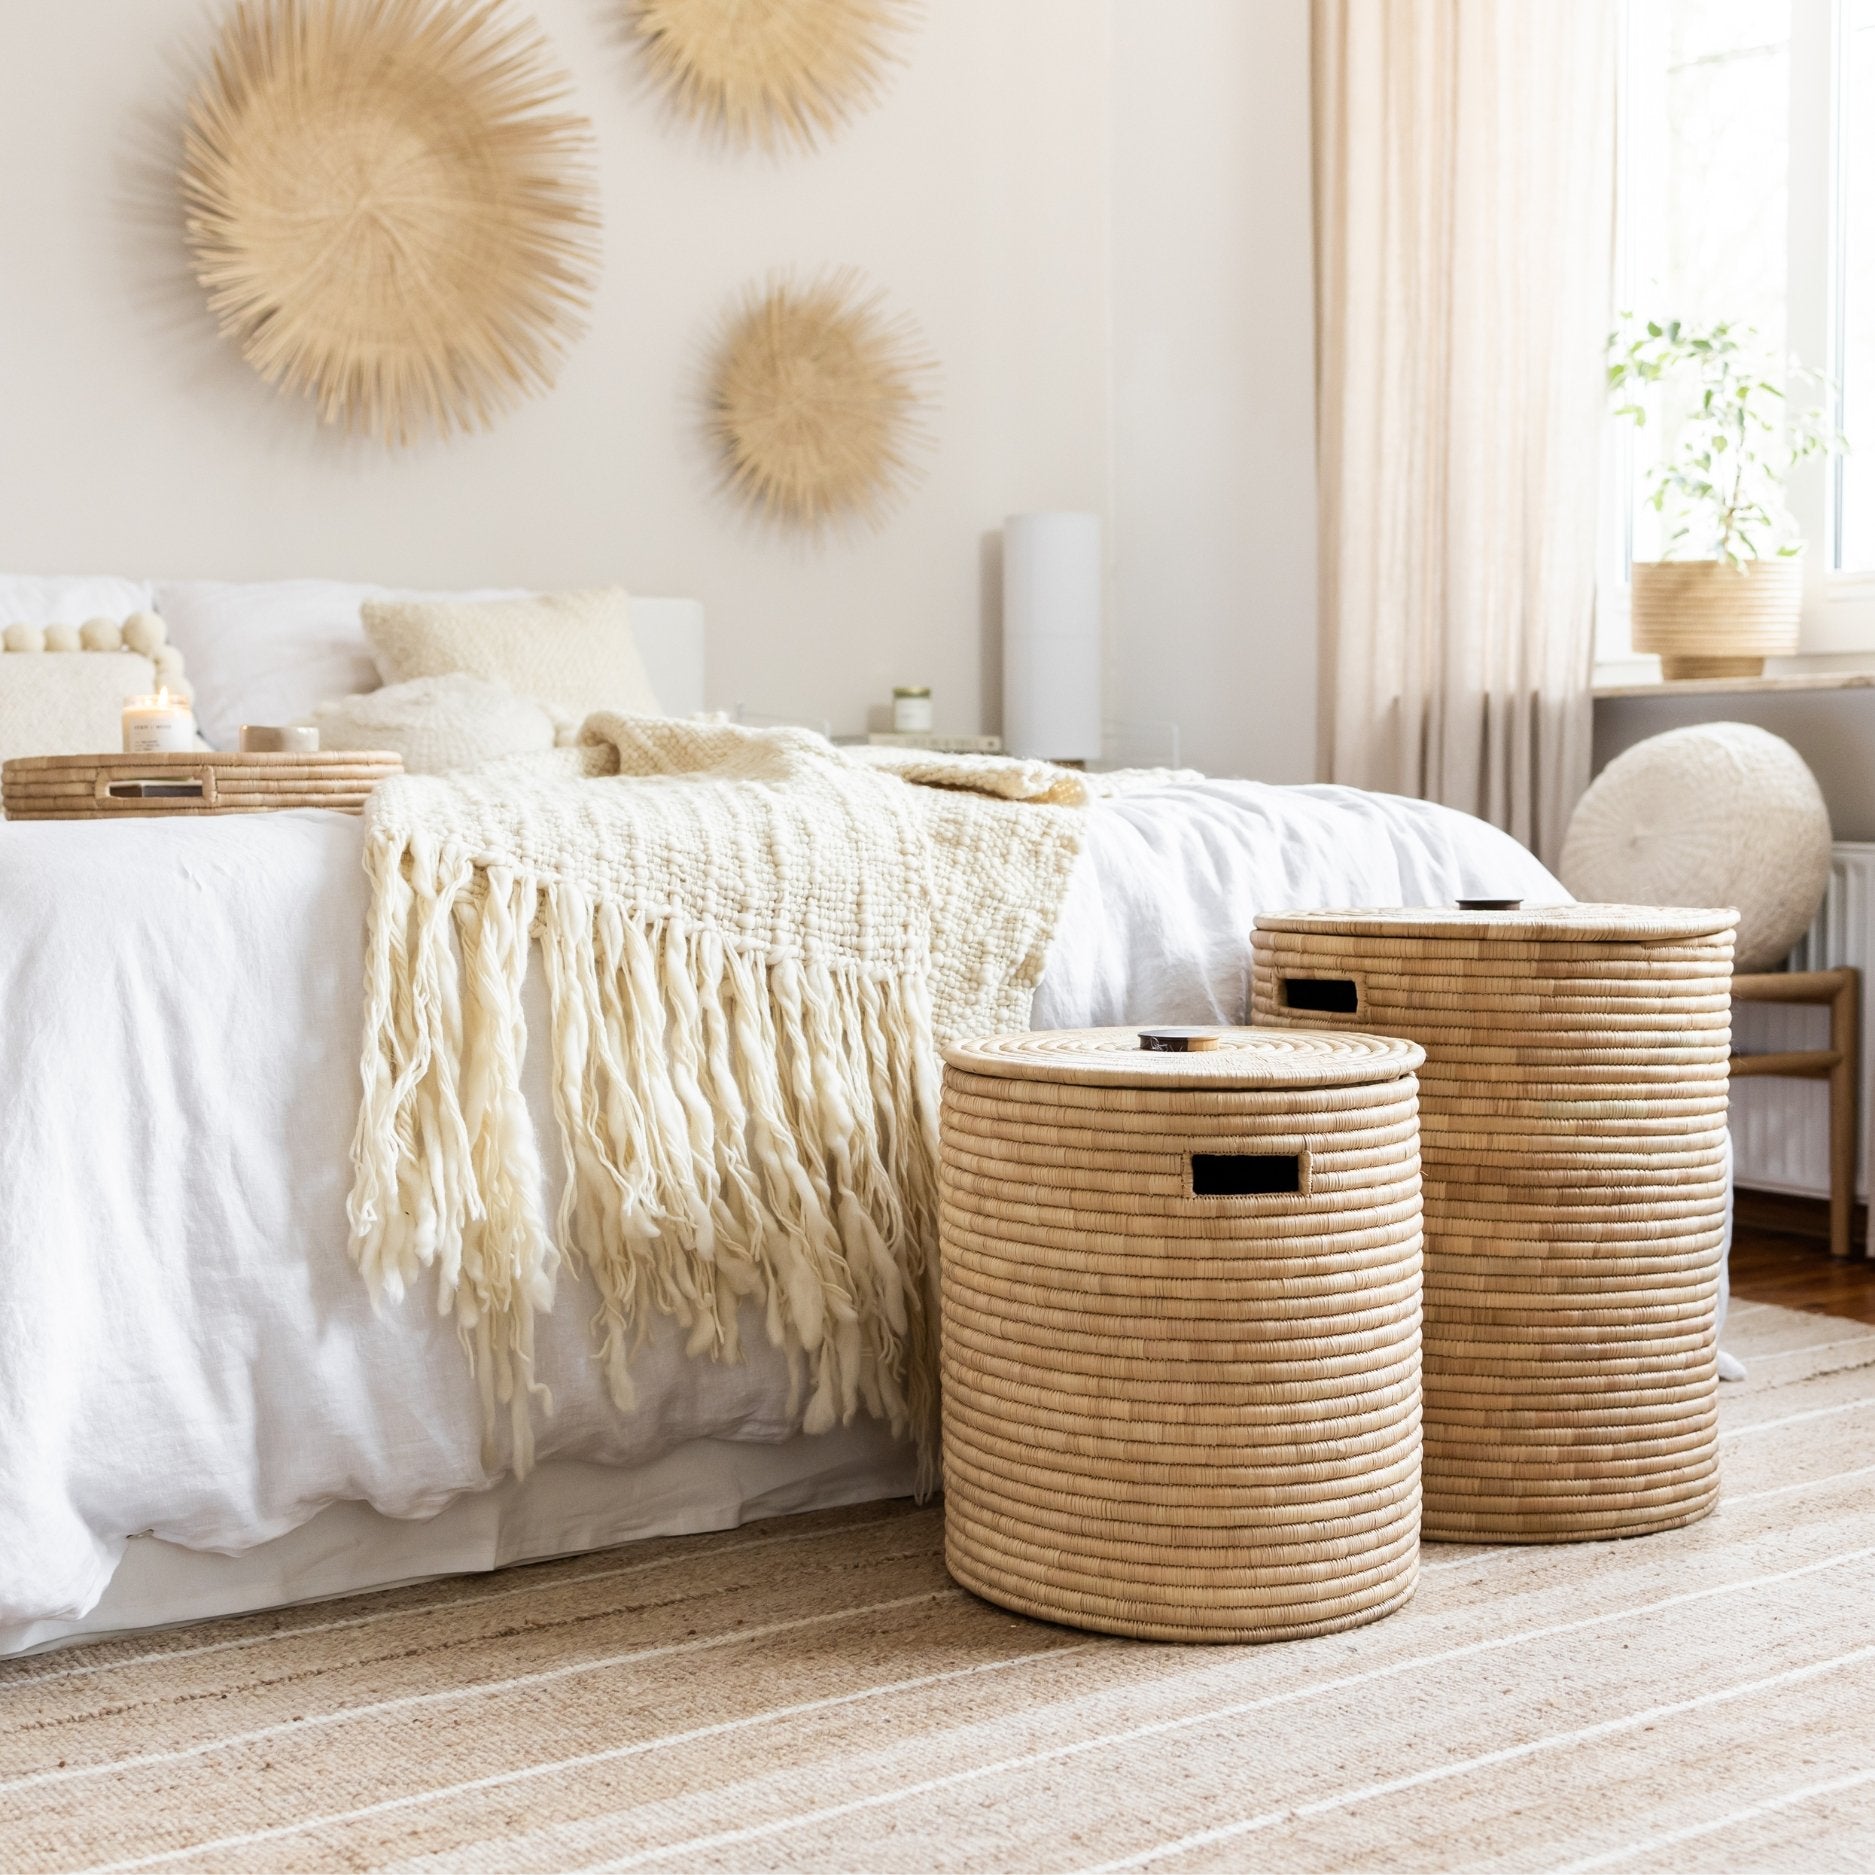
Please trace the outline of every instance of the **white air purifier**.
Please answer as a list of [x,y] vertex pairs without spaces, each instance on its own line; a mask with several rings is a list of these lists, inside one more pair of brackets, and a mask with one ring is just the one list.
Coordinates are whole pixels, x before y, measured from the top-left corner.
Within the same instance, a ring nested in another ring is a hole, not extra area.
[[1097,761],[1102,753],[1102,603],[1103,573],[1100,518],[1094,513],[1051,511],[1009,516],[1003,530],[1003,739],[1011,755],[1081,763]]

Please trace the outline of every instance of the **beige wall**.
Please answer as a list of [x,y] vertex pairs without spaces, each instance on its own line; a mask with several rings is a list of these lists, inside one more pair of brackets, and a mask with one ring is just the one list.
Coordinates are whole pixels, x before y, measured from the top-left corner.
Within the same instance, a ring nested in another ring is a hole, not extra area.
[[[858,726],[895,681],[933,683],[942,726],[972,728],[995,715],[992,533],[1005,512],[1031,506],[1094,507],[1108,516],[1115,555],[1114,675],[1159,714],[1188,718],[1186,756],[1220,767],[1289,777],[1310,765],[1297,726],[1312,722],[1312,604],[1296,568],[1311,562],[1308,433],[1297,421],[1307,364],[1306,0],[934,0],[885,99],[821,154],[777,160],[726,154],[663,114],[598,0],[532,0],[598,129],[607,261],[591,327],[550,396],[525,404],[485,437],[393,455],[332,436],[264,389],[216,338],[181,264],[170,177],[178,112],[208,37],[202,0],[58,0],[0,10],[0,566],[12,571],[254,577],[318,574],[436,585],[621,583],[702,598],[709,611],[714,699]],[[882,530],[814,549],[763,531],[717,496],[697,433],[696,398],[711,325],[742,285],[778,266],[857,263],[920,319],[944,370],[928,479]]]
[[1112,112],[1114,499],[1117,682],[1109,690],[1123,715],[1180,722],[1183,760],[1211,771],[1298,782],[1315,778],[1316,592],[1308,17],[1307,0],[1120,0],[1115,8]]
[[1605,698],[1594,704],[1594,772],[1635,744],[1672,729],[1716,721],[1741,721],[1759,726],[1791,743],[1815,773],[1829,810],[1835,838],[1846,841],[1875,841],[1875,688],[1687,697]]

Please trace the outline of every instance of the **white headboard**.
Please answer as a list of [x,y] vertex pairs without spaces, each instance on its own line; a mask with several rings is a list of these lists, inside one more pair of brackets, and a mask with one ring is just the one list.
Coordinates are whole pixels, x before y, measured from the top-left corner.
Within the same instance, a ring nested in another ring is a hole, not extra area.
[[[240,721],[286,722],[298,719],[323,701],[376,687],[377,678],[358,612],[364,599],[382,597],[510,598],[526,595],[510,589],[447,593],[412,591],[326,580],[145,582],[114,578],[31,578],[0,575],[0,629],[12,623],[78,625],[92,617],[118,621],[139,610],[153,610],[165,619],[170,643],[185,657],[203,732],[214,747],[231,747]],[[632,627],[658,701],[673,715],[692,715],[705,707],[704,609],[695,599],[632,596]]]

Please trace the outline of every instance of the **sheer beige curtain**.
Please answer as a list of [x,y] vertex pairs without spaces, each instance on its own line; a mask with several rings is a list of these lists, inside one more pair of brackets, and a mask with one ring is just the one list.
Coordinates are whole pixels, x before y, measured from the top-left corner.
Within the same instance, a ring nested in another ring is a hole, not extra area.
[[1612,314],[1616,0],[1314,0],[1314,52],[1324,768],[1332,780],[1437,800],[1487,817],[1553,860],[1588,771],[1598,473],[1603,416],[1601,348]]

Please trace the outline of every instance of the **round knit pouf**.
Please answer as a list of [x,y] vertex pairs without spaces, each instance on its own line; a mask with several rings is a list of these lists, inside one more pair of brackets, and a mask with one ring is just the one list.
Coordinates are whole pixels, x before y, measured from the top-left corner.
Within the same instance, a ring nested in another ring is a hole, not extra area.
[[1717,1501],[1715,1308],[1724,1238],[1732,912],[1579,905],[1520,912],[1419,909],[1328,912],[1258,919],[1254,1004],[1260,1021],[1408,1036],[1426,1047],[1420,1100],[1425,1193],[1425,1535],[1446,1540],[1556,1541],[1642,1534],[1696,1520]]
[[1231,1030],[1168,1031],[1156,1038],[1189,1053],[1144,1046],[1137,1030],[1035,1032],[949,1048],[942,1100],[943,1425],[947,1564],[959,1583],[1001,1606],[1086,1629],[1175,1641],[1264,1641],[1318,1634],[1372,1620],[1403,1604],[1416,1582],[1419,1521],[1421,1244],[1415,1046],[1368,1037]]
[[1791,744],[1753,725],[1723,722],[1677,729],[1639,743],[1611,761],[1583,796],[1571,820],[1559,865],[1561,881],[1581,900],[1649,905],[1737,907],[1736,962],[1739,971],[1762,971],[1782,962],[1813,920],[1828,882],[1832,831],[1823,796],[1809,768]]

